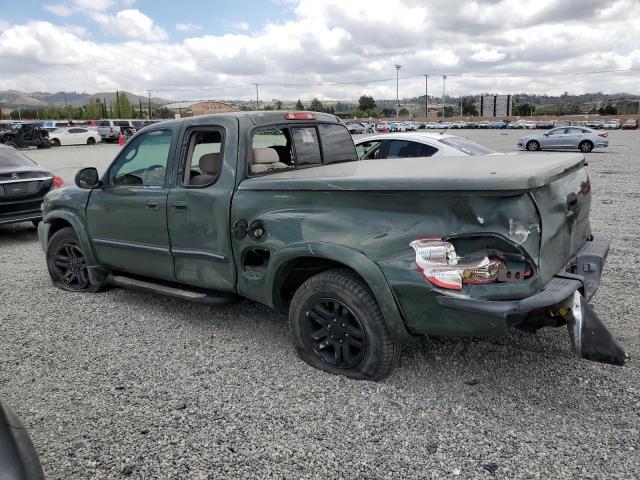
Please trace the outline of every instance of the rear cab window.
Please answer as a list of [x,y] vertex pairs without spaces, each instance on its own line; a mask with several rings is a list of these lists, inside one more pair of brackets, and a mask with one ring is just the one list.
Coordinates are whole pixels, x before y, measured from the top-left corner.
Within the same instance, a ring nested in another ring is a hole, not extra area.
[[358,157],[350,134],[345,126],[340,124],[316,124],[312,125],[296,124],[289,124],[284,126],[259,128],[253,132],[251,157],[249,165],[249,172],[251,176],[277,172],[286,169],[303,168],[325,164],[348,161],[357,161]]

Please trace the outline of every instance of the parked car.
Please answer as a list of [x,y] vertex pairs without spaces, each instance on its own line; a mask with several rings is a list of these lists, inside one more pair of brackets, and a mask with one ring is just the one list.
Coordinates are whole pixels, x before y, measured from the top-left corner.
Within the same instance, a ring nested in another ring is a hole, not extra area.
[[508,124],[507,122],[503,121],[494,121],[490,122],[490,128],[493,129],[506,129]]
[[[103,120],[99,121],[97,130],[104,142],[114,142],[118,140],[120,134],[133,134],[137,129],[131,120]],[[143,121],[140,121],[142,126]]]
[[586,123],[586,127],[589,128],[597,130],[602,129],[604,128],[605,124],[605,122],[600,120],[591,120]]
[[536,128],[541,129],[549,129],[554,127],[554,122],[549,120],[541,120],[536,122]]
[[621,128],[624,130],[634,130],[638,128],[638,120],[634,119],[627,119]]
[[493,154],[492,150],[460,137],[448,134],[442,134],[423,131],[419,132],[396,133],[385,135],[376,135],[359,139],[355,142],[358,158],[362,160],[444,156],[460,156]]
[[7,404],[0,400],[0,480],[44,480],[44,475],[37,452],[29,435],[23,423]]
[[96,131],[81,127],[70,127],[66,128],[59,128],[50,134],[50,140],[54,146],[69,145],[94,145],[100,142],[101,138],[100,134]]
[[478,128],[484,129],[488,129],[491,128],[491,123],[488,121],[483,121],[478,123]]
[[586,127],[562,127],[553,129],[541,134],[530,135],[519,139],[517,144],[519,149],[525,149],[529,151],[564,149],[577,149],[586,154],[595,148],[608,147],[607,132],[599,132]]
[[620,121],[618,120],[611,120],[606,122],[605,121],[604,128],[607,129],[620,129]]
[[307,112],[262,111],[202,116],[166,122],[141,130],[118,154],[101,179],[95,167],[83,168],[76,176],[76,185],[49,193],[43,203],[44,220],[38,230],[54,285],[72,291],[96,291],[107,285],[135,288],[216,305],[244,296],[288,313],[291,338],[301,358],[316,368],[358,379],[379,379],[389,374],[398,360],[403,339],[416,335],[505,335],[512,326],[532,329],[569,324],[576,353],[583,358],[619,365],[628,358],[587,303],[597,289],[608,248],[607,240],[592,231],[589,222],[591,192],[583,155],[541,154],[536,162],[525,161],[520,154],[483,156],[474,161],[461,157],[358,161],[352,138],[344,125],[333,115]]
[[36,225],[42,217],[41,204],[46,193],[62,186],[63,182],[61,178],[52,174],[49,170],[43,168],[21,153],[11,147],[0,145],[0,224],[6,224],[31,221]]
[[347,128],[350,133],[353,134],[362,134],[366,132],[366,130],[365,126],[359,123],[349,123],[351,124],[347,124]]
[[18,124],[13,124],[10,129],[0,133],[0,144],[4,144],[14,148],[27,148],[35,146],[39,149],[52,147],[48,136],[50,132],[36,125],[28,123],[20,123]]

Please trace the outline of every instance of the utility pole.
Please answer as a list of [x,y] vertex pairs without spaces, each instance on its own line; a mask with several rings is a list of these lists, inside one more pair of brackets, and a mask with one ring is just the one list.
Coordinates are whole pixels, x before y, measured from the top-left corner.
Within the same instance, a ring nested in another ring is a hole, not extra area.
[[442,101],[443,105],[442,110],[442,116],[444,119],[445,115],[445,87],[447,75],[443,75],[443,90]]
[[463,108],[462,104],[463,102],[463,98],[461,95],[460,100],[460,114],[461,118],[463,114]]
[[116,118],[120,118],[120,112],[119,97],[119,93],[117,89],[116,92]]
[[65,104],[65,114],[67,118],[68,121],[69,119],[68,103],[67,100],[67,93],[65,90],[64,94]]
[[151,100],[151,90],[147,90],[148,92],[148,115],[150,121],[152,119]]
[[425,116],[428,122],[428,104],[429,106],[428,97],[428,74],[425,74]]
[[396,71],[396,118],[400,117],[399,116],[399,105],[400,107],[399,100],[399,70],[401,69],[401,65],[397,64],[395,65]]
[[259,110],[259,84],[257,83],[255,83],[256,93],[256,110]]

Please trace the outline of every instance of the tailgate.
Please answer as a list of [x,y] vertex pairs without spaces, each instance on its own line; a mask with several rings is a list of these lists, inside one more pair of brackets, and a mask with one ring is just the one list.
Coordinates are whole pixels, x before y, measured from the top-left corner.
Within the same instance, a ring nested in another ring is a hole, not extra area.
[[591,234],[589,215],[591,203],[591,190],[589,178],[584,167],[579,166],[545,186],[531,192],[538,206],[542,223],[541,236],[540,270],[544,283],[548,282],[556,274],[572,259]]

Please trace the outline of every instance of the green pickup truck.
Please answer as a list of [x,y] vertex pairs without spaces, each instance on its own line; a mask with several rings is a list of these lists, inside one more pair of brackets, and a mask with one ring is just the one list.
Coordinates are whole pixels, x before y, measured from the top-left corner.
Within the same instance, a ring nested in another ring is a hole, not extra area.
[[101,179],[95,167],[79,170],[75,185],[50,192],[45,198],[39,235],[53,283],[66,290],[95,292],[109,285],[134,288],[215,305],[245,297],[288,313],[292,339],[301,358],[317,368],[354,378],[379,379],[389,374],[397,361],[403,341],[413,335],[503,335],[513,326],[533,331],[546,326],[568,326],[575,351],[583,358],[620,365],[628,359],[587,303],[597,289],[608,248],[607,239],[592,235],[589,222],[591,188],[582,154],[545,153],[532,157],[514,154],[479,157],[422,158],[359,161],[350,134],[340,120],[330,114],[273,111],[213,115],[159,123],[141,130],[125,145]]

